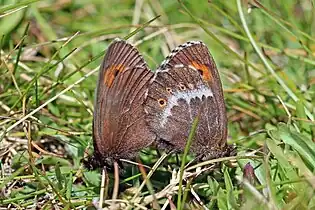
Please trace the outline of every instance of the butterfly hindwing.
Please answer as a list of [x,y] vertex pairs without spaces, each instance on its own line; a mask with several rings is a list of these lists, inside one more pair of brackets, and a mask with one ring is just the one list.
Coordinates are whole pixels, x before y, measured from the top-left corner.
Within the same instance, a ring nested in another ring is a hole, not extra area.
[[201,112],[199,122],[193,145],[192,144],[191,150],[199,155],[205,154],[210,157],[218,156],[217,152],[226,146],[227,130],[227,124],[225,106],[222,87],[217,69],[213,59],[208,49],[202,42],[196,41],[191,41],[179,46],[173,50],[157,70],[153,81],[149,88],[146,103],[147,121],[150,128],[155,132],[162,142],[166,142],[174,150],[183,152],[192,123],[197,114]]

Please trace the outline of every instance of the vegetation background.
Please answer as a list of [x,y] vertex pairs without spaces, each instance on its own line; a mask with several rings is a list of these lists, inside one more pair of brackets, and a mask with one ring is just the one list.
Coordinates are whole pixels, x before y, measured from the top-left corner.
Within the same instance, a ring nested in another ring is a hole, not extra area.
[[[75,0],[24,0],[20,1],[0,0],[0,124],[1,128],[0,145],[1,168],[0,175],[0,209],[91,209],[99,206],[101,172],[97,170],[90,172],[83,168],[81,163],[86,151],[91,151],[91,133],[94,94],[98,68],[108,44],[116,37],[124,38],[130,35],[129,41],[135,43],[153,71],[173,47],[190,40],[202,40],[207,44],[217,64],[224,87],[229,123],[229,143],[236,143],[238,150],[237,157],[209,161],[198,165],[193,164],[183,170],[185,179],[182,183],[174,178],[173,168],[178,174],[180,166],[175,156],[170,155],[155,171],[145,187],[141,186],[144,174],[134,165],[120,177],[119,195],[114,208],[130,207],[137,209],[197,209],[315,209],[315,143],[314,115],[315,107],[315,17],[314,0],[263,1],[247,0],[176,1],[172,0],[155,1]],[[161,158],[153,148],[141,153],[141,161],[151,167]],[[103,206],[113,205],[112,199],[114,176],[110,173],[110,181]],[[196,172],[196,167],[203,164],[203,168],[211,168],[202,173]],[[224,162],[221,166],[212,170],[212,162]],[[178,190],[178,184],[186,186],[185,191]]]

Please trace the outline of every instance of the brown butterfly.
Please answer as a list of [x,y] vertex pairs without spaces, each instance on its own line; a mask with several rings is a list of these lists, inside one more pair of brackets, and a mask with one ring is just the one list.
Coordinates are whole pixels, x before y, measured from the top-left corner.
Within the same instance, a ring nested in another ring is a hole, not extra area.
[[159,138],[159,144],[176,151],[183,151],[185,147],[191,126],[195,117],[200,112],[201,116],[191,149],[201,159],[211,159],[227,155],[231,153],[233,149],[227,145],[227,119],[222,87],[219,75],[214,61],[208,49],[202,42],[196,41],[190,41],[174,49],[157,70],[153,79],[152,77],[148,90],[145,103],[146,119],[149,127]]
[[143,105],[145,97],[145,93],[148,87],[149,80],[153,78],[153,73],[150,71],[141,55],[139,53],[136,48],[122,40],[116,39],[109,47],[106,54],[100,69],[96,93],[96,98],[94,108],[93,131],[94,154],[87,164],[89,168],[106,166],[111,167],[115,160],[119,163],[119,159],[129,159],[134,157],[138,151],[150,145],[155,140],[155,134],[149,130],[146,125],[144,108]]
[[109,47],[101,67],[97,87],[93,125],[94,153],[88,165],[95,167],[100,166],[112,166],[113,162],[122,158],[127,159],[133,158],[140,149],[150,146],[158,136],[158,145],[176,151],[183,151],[185,146],[192,123],[197,114],[201,113],[198,126],[191,149],[201,159],[210,159],[229,155],[234,149],[227,145],[227,121],[222,86],[215,63],[208,49],[202,42],[194,41],[188,42],[174,49],[157,70],[155,74],[150,71],[141,55],[133,46],[122,40],[116,40]]

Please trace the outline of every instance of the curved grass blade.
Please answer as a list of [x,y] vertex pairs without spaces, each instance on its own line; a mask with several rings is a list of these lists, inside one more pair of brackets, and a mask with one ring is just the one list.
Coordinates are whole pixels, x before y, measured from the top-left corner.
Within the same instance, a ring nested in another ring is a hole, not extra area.
[[194,136],[197,129],[200,117],[200,111],[197,116],[195,118],[192,124],[188,138],[184,151],[184,152],[181,163],[179,181],[179,186],[177,202],[177,206],[178,210],[181,210],[183,206],[182,205],[182,188],[183,182],[182,177],[183,179],[184,170],[186,162],[186,159],[189,152],[190,147],[193,141]]

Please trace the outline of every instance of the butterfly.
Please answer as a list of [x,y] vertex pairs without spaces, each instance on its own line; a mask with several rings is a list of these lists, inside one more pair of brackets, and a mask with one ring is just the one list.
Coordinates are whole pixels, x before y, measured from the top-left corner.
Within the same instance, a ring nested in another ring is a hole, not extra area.
[[233,151],[232,147],[227,145],[227,118],[223,93],[222,86],[216,65],[208,49],[204,43],[199,41],[190,41],[175,48],[166,58],[162,63],[151,80],[146,94],[146,98],[144,103],[146,115],[146,121],[150,130],[156,134],[158,138],[158,144],[165,148],[178,152],[184,150],[193,121],[200,112],[200,117],[197,129],[190,150],[197,155],[198,159],[207,160],[228,155]]
[[119,159],[131,159],[137,154],[139,150],[148,146],[155,140],[155,134],[149,130],[146,124],[145,115],[143,104],[145,99],[145,95],[149,82],[154,76],[147,66],[143,58],[139,53],[138,50],[124,40],[116,39],[109,47],[106,54],[99,71],[98,81],[95,95],[96,97],[94,106],[93,127],[93,135],[94,153],[87,163],[89,168],[102,167],[102,166],[111,167],[115,161],[120,163]]
[[93,134],[94,152],[89,164],[93,166],[110,166],[121,159],[131,159],[142,149],[156,143],[161,147],[177,152],[184,150],[193,120],[199,113],[200,118],[191,149],[193,153],[197,154],[198,158],[204,160],[230,155],[234,149],[227,145],[227,119],[222,87],[218,71],[214,61],[206,45],[199,41],[191,41],[177,47],[165,59],[155,73],[151,72],[140,53],[133,46],[122,40],[115,40],[109,47],[100,69],[98,80],[93,121]]

